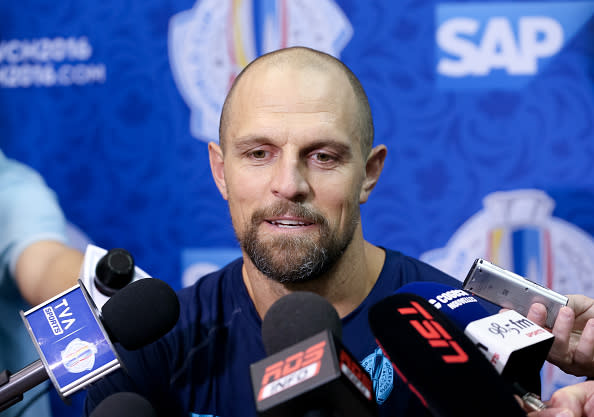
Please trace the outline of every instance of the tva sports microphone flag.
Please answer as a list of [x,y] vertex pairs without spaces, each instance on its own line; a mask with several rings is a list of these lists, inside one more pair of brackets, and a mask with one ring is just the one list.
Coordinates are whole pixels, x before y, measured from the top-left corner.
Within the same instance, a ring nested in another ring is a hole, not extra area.
[[408,292],[389,296],[371,307],[368,316],[371,329],[380,346],[401,378],[435,416],[451,417],[475,413],[482,416],[525,416],[524,412],[514,397],[511,387],[505,382],[477,348],[448,318],[433,307],[422,297]]
[[104,375],[118,369],[121,365],[115,350],[99,318],[98,311],[80,280],[79,284],[43,303],[21,314],[50,379],[61,396],[68,396]]
[[49,377],[60,395],[67,396],[120,367],[120,361],[111,342],[117,342],[126,350],[134,350],[153,342],[172,329],[179,317],[179,301],[175,292],[166,282],[155,278],[148,278],[135,281],[116,292],[104,305],[100,317],[96,307],[80,280],[78,285],[21,314],[40,357],[37,361],[11,376],[9,382],[0,386],[0,408],[12,405],[11,401]]

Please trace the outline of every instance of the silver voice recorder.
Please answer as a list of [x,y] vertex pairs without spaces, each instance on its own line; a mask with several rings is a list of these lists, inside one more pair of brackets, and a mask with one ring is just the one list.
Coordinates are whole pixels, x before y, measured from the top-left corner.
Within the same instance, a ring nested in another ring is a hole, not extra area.
[[568,304],[568,298],[548,288],[533,282],[519,275],[501,268],[492,263],[481,258],[477,258],[470,269],[463,284],[463,288],[469,292],[502,307],[514,310],[526,316],[531,305],[537,302],[542,304],[546,307],[547,313],[546,326],[552,328],[560,308]]

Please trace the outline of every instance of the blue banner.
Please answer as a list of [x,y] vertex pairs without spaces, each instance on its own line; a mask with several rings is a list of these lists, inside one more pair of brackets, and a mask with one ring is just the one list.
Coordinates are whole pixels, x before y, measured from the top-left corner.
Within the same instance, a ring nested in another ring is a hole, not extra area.
[[[103,248],[123,247],[131,252],[140,268],[178,288],[192,283],[204,273],[240,254],[227,209],[211,177],[206,142],[217,140],[219,113],[227,90],[241,69],[258,55],[284,46],[305,45],[326,51],[342,59],[360,79],[369,96],[376,127],[376,142],[388,145],[388,158],[378,185],[362,209],[364,236],[371,242],[421,258],[462,280],[476,257],[488,258],[502,267],[521,273],[562,293],[583,293],[594,297],[594,163],[594,1],[491,1],[423,2],[331,0],[173,0],[168,2],[145,0],[88,2],[33,0],[0,4],[0,148],[8,155],[37,169],[57,193],[78,246],[90,241]],[[545,370],[543,397],[572,379],[552,368]]]

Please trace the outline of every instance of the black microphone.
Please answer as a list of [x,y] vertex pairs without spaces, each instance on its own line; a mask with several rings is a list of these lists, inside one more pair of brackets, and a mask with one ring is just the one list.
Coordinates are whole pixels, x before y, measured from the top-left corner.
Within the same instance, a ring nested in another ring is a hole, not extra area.
[[[153,278],[146,278],[134,282],[121,289],[104,304],[101,316],[101,321],[112,341],[119,342],[125,349],[134,350],[155,341],[172,329],[179,317],[179,302],[173,289],[166,282]],[[4,378],[0,378],[0,412],[22,400],[22,394],[32,388],[48,379],[49,374],[40,358],[14,374],[4,373]]]
[[114,248],[107,250],[89,243],[85,251],[83,262],[80,273],[80,278],[96,306],[100,309],[113,294],[132,282],[141,279],[151,277],[147,273],[136,265],[133,257],[130,252],[122,248]]
[[417,396],[433,415],[440,417],[457,417],[461,415],[502,416],[510,417],[526,415],[515,398],[512,388],[499,376],[494,368],[474,344],[446,316],[436,309],[421,296],[409,293],[401,293],[387,297],[370,308],[368,316],[370,327],[378,343],[400,377]]
[[131,392],[118,392],[107,397],[99,403],[90,415],[90,417],[157,417],[157,413],[148,400],[138,394]]
[[419,295],[452,320],[479,349],[496,369],[501,376],[512,384],[517,384],[534,392],[540,392],[540,372],[555,338],[552,334],[515,311],[491,314],[480,304],[479,300],[465,290],[434,282],[415,282],[404,285],[395,293],[410,293]]
[[175,292],[166,282],[155,278],[143,278],[129,284],[121,289],[105,303],[101,311],[102,320],[112,340],[119,343],[128,350],[136,350],[157,340],[174,327],[179,317],[180,308],[179,301]]
[[102,294],[109,297],[114,295],[117,291],[123,288],[133,280],[135,271],[135,265],[133,257],[127,250],[120,248],[114,248],[107,251],[105,255],[100,258],[96,265],[93,283]]
[[250,366],[251,379],[258,415],[268,417],[310,417],[319,416],[370,417],[376,415],[376,407],[371,378],[354,357],[344,347],[340,341],[342,326],[337,312],[329,302],[317,294],[306,292],[296,292],[283,297],[273,304],[263,319],[262,328],[262,338],[268,357]]

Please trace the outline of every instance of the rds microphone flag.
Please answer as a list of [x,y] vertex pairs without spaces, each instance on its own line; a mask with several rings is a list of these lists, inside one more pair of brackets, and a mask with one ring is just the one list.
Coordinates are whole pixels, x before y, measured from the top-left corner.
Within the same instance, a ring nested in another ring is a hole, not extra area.
[[375,402],[371,378],[368,374],[334,336],[330,330],[325,330],[317,334],[251,365],[250,370],[256,405],[259,415],[266,416],[301,417],[310,409],[323,409],[335,411],[342,416],[375,416]]

